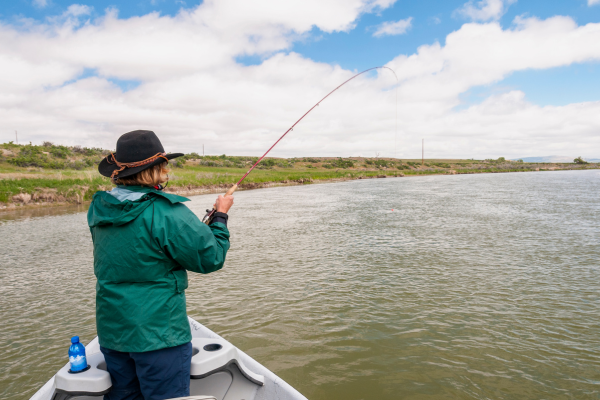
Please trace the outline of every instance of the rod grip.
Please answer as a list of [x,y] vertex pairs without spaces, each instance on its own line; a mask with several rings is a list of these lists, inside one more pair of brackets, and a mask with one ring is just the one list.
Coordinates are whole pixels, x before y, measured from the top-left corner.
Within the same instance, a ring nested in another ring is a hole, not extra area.
[[226,192],[225,196],[229,196],[233,195],[233,194],[237,189],[238,188],[237,184],[235,184]]

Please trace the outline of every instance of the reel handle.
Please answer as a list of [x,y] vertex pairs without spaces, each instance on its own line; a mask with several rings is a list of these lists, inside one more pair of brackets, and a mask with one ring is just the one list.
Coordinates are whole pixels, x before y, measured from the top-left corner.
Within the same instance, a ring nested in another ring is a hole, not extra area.
[[[202,222],[208,225],[212,222],[212,218],[216,211],[217,210],[213,207],[212,209],[207,209],[207,214],[203,217]],[[237,190],[238,186],[239,185],[235,184],[225,193],[225,196],[230,196]]]

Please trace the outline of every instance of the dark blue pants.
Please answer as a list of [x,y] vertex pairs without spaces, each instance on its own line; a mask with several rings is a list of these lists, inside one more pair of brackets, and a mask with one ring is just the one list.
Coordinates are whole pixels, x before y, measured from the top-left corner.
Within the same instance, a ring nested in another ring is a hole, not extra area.
[[190,384],[190,369],[192,353],[192,346],[190,342],[179,346],[148,352],[121,352],[100,347],[101,351],[104,355],[112,382],[112,388],[109,394],[104,396],[104,400],[161,400],[189,396]]

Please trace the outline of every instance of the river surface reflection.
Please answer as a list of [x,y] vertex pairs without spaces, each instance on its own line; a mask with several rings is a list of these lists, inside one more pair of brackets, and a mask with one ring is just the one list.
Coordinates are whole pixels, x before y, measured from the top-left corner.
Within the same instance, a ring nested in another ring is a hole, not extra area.
[[[596,171],[551,172],[442,176],[368,180],[239,192],[230,216],[231,248],[225,269],[207,276],[191,275],[187,298],[189,314],[241,348],[313,400],[391,399],[598,399],[600,395],[600,198],[600,173]],[[0,214],[0,399],[27,399],[66,362],[70,336],[78,334],[85,344],[95,336],[94,297],[95,280],[92,268],[92,246],[84,210],[72,209],[31,214]],[[215,195],[194,197],[188,206],[200,216]]]

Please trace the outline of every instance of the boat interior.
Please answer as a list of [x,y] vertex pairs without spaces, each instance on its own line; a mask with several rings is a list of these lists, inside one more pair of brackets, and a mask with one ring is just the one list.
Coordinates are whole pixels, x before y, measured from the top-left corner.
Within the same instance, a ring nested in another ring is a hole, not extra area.
[[[183,400],[254,400],[258,388],[264,385],[264,377],[249,370],[243,363],[236,347],[224,339],[208,338],[196,338],[192,339],[193,354],[191,363],[190,378],[190,396],[177,399]],[[110,392],[112,384],[110,376],[107,370],[103,354],[99,351],[88,355],[88,368],[82,372],[71,373],[67,363],[55,376],[55,388],[51,400],[97,400]]]

